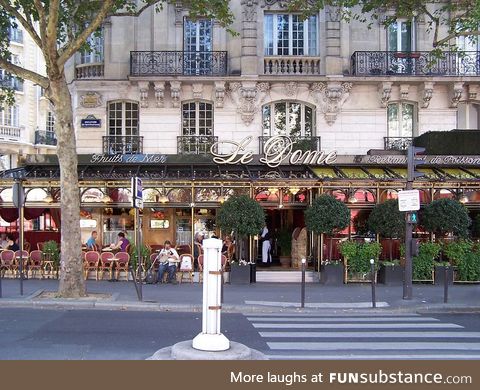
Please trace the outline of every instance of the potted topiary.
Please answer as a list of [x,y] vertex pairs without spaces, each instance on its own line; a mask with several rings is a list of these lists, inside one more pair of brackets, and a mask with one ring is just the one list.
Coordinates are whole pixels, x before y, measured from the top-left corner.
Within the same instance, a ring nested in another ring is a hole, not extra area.
[[[331,239],[335,233],[347,227],[350,222],[350,211],[344,203],[328,195],[321,195],[313,201],[313,202],[305,211],[305,222],[307,229],[317,234],[324,234],[329,235]],[[342,263],[332,260],[332,238],[329,247],[329,257],[321,265],[321,273],[320,282],[328,284],[338,284],[343,283],[343,268]],[[338,277],[341,273],[341,278]]]
[[277,237],[277,243],[280,249],[280,262],[283,267],[290,267],[291,265],[292,240],[292,235],[290,229],[282,229],[279,233]]
[[217,225],[225,232],[233,232],[235,238],[236,252],[237,260],[230,263],[230,283],[251,283],[254,279],[254,271],[250,268],[255,267],[255,262],[250,258],[251,254],[245,255],[243,241],[249,236],[258,234],[265,225],[265,214],[263,209],[256,201],[245,195],[233,196],[223,203],[217,214]]

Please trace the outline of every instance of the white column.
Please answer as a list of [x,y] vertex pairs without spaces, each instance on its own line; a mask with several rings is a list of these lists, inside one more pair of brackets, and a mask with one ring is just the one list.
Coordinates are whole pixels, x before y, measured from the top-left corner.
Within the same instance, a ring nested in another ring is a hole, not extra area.
[[207,239],[203,241],[204,254],[203,269],[203,299],[202,322],[202,332],[193,339],[192,346],[196,349],[206,351],[223,351],[230,348],[230,341],[220,332],[221,316],[221,285],[222,281],[221,262],[221,257],[222,241],[218,239]]

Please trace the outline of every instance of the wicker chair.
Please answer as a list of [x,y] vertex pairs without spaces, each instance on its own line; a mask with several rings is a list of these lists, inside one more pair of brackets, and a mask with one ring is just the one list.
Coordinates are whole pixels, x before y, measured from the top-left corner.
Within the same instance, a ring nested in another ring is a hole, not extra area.
[[30,254],[29,269],[31,273],[31,277],[35,277],[36,276],[36,272],[39,271],[42,275],[43,256],[42,252],[39,250],[34,250],[30,252]]
[[[180,273],[180,280],[179,278],[180,283],[181,283],[186,275],[188,279],[189,279],[191,284],[193,281],[193,270],[194,272],[193,264],[194,260],[192,254],[183,254],[180,256],[180,260],[178,272]],[[191,259],[189,263],[187,259]]]
[[115,262],[115,255],[111,252],[103,252],[100,256],[100,261],[98,269],[99,279],[102,280],[104,276],[105,271],[108,271],[110,279],[113,279],[113,269]]
[[18,250],[15,253],[16,262],[18,270],[20,270],[20,254],[22,257],[22,272],[28,276],[29,255],[29,252],[25,250],[22,251]]
[[95,279],[98,280],[98,271],[100,259],[100,255],[98,252],[94,251],[89,251],[85,253],[84,258],[84,275],[86,280],[90,271],[94,271],[95,273]]
[[119,275],[121,271],[124,271],[126,275],[126,279],[128,282],[128,275],[129,267],[130,255],[126,252],[119,252],[115,255],[116,263],[116,271],[115,269],[116,275],[116,279],[118,280],[119,279]]
[[4,250],[0,252],[0,277],[4,277],[6,272],[6,271],[10,271],[15,278],[18,272],[18,266],[15,261],[15,254],[16,253],[11,250]]
[[[204,255],[200,255],[198,258],[199,276],[199,282],[203,282],[203,269]],[[221,269],[222,273],[224,272],[227,264],[228,264],[228,260],[226,256],[222,254],[221,259]],[[222,284],[223,282],[223,274],[222,276]]]

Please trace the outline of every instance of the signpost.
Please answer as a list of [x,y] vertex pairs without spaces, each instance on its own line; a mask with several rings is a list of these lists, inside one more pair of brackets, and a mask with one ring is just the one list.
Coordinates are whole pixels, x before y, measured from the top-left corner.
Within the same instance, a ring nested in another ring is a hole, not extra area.
[[20,251],[19,262],[20,284],[20,295],[23,295],[23,260],[24,238],[24,207],[25,195],[22,180],[16,180],[13,186],[13,201],[14,205],[18,208],[19,228],[19,245]]
[[[132,205],[135,210],[136,241],[137,257],[137,275],[139,284],[138,285],[137,292],[139,300],[142,301],[143,299],[142,282],[142,265],[141,248],[142,244],[141,239],[141,228],[139,208],[143,208],[143,193],[142,180],[137,177],[132,177],[131,181],[132,201]],[[134,282],[136,286],[136,282],[137,283],[134,276]]]
[[416,211],[420,209],[420,195],[419,190],[408,190],[404,191],[399,191],[398,194],[399,211]]

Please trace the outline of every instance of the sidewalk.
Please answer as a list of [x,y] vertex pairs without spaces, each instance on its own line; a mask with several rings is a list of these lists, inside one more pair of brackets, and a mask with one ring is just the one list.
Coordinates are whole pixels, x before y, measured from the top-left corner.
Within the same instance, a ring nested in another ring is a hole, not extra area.
[[[55,292],[58,287],[58,280],[24,280],[24,295],[20,297],[19,280],[2,279],[3,296],[0,300],[0,307],[43,307],[116,310],[179,311],[201,311],[202,297],[202,284],[183,283],[178,285],[143,285],[143,301],[139,303],[133,282],[87,281],[87,292],[92,296],[76,300],[69,299],[43,298],[39,295],[43,292]],[[413,299],[408,301],[402,299],[402,286],[387,287],[382,285],[376,285],[377,310],[424,311],[480,311],[480,285],[459,285],[449,286],[449,300],[447,304],[443,304],[443,286],[413,284]],[[230,312],[262,311],[279,312],[300,309],[300,283],[257,283],[249,285],[225,285],[223,310]],[[338,287],[324,286],[318,283],[306,284],[305,311],[334,310],[371,310],[371,286],[367,284],[350,284]],[[96,293],[105,295],[96,297]]]

